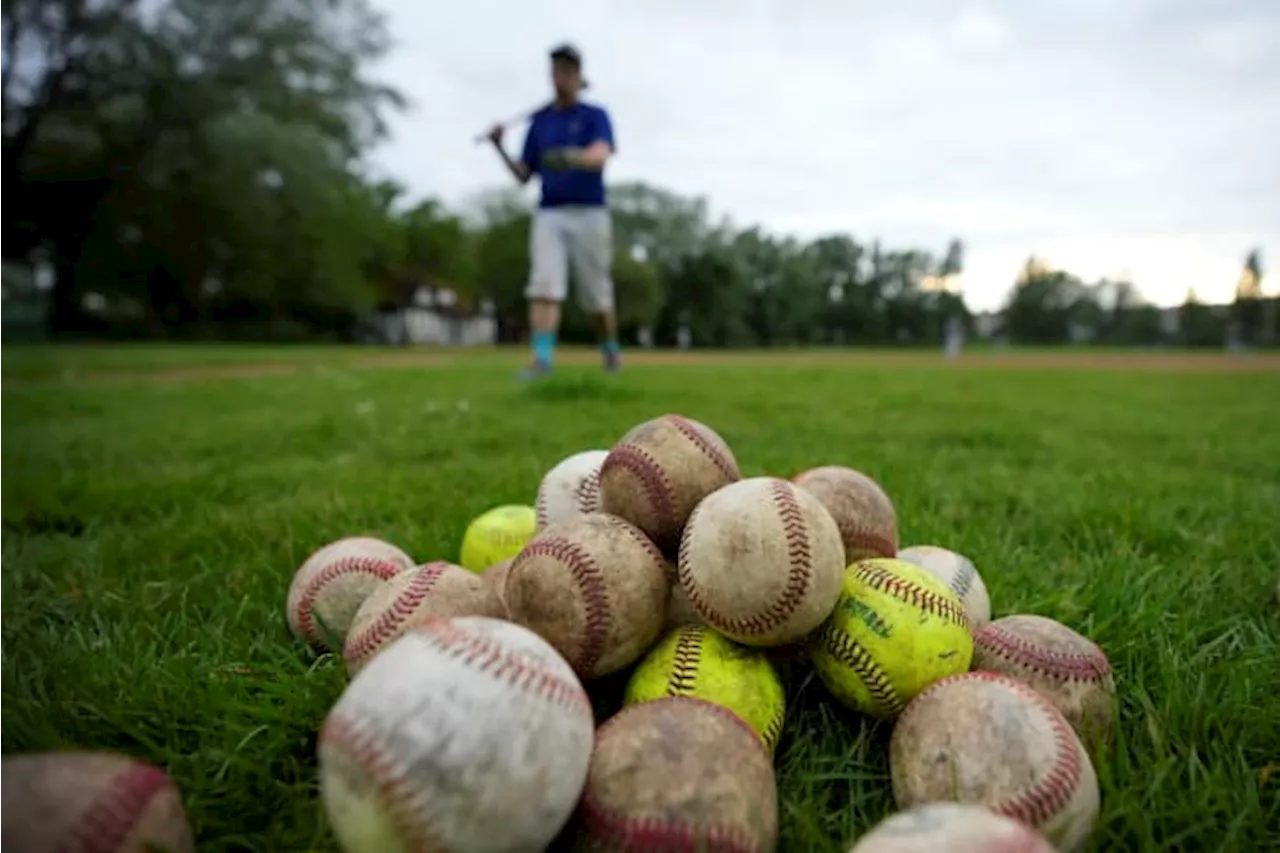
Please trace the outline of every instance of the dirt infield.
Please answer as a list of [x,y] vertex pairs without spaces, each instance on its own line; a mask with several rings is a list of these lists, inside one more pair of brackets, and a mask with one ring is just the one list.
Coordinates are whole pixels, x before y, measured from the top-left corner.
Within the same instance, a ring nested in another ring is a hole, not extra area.
[[[935,352],[866,350],[642,351],[627,351],[623,363],[633,366],[743,366],[969,370],[1169,372],[1180,373],[1255,373],[1280,371],[1280,352],[1239,354],[1179,352],[1070,351],[972,352],[950,361]],[[157,365],[154,369],[69,368],[43,379],[9,377],[4,383],[12,388],[51,382],[63,384],[174,383],[208,380],[251,379],[351,370],[439,368],[470,363],[510,364],[514,369],[525,356],[522,348],[474,350],[426,349],[369,354],[333,349],[333,357],[292,363],[267,361],[226,364]],[[557,355],[559,364],[586,365],[598,363],[598,355],[588,348],[566,348]]]

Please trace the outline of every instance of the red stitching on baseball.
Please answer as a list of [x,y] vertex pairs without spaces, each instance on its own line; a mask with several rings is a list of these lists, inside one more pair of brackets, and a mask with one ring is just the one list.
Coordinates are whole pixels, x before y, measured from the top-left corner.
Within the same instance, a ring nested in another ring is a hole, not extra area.
[[693,626],[685,626],[679,629],[676,645],[673,655],[672,670],[667,685],[666,696],[678,696],[690,694],[696,689],[697,671],[702,649],[702,635],[700,630]]
[[[584,601],[584,612],[583,640],[578,654],[570,663],[576,671],[586,674],[592,671],[603,652],[607,637],[608,623],[608,605],[602,573],[590,553],[577,543],[558,537],[532,540],[517,558],[517,564],[535,556],[546,556],[563,564],[570,570]],[[518,573],[518,566],[514,563],[508,581]]]
[[1068,804],[1079,783],[1082,771],[1081,760],[1074,731],[1053,705],[1038,691],[1014,679],[999,673],[979,670],[945,677],[922,691],[903,713],[898,722],[899,727],[922,705],[921,700],[955,681],[964,680],[977,680],[999,684],[1032,701],[1047,717],[1053,729],[1056,759],[1044,778],[1021,793],[996,804],[986,804],[994,811],[1037,827],[1041,825]]
[[447,618],[436,618],[414,626],[410,631],[434,646],[437,650],[506,682],[532,695],[540,697],[562,707],[592,715],[592,707],[581,685],[575,681],[569,681],[549,669],[539,661],[517,652],[512,652],[477,635],[460,629]]
[[600,468],[596,467],[589,475],[580,481],[575,491],[575,496],[580,511],[584,513],[599,511],[599,482]]
[[378,650],[407,619],[411,618],[436,584],[444,571],[450,564],[443,561],[434,561],[419,567],[418,573],[385,610],[371,623],[352,635],[348,640],[347,649],[344,655],[348,662],[361,663],[370,655]]
[[639,447],[629,444],[619,444],[612,449],[602,465],[601,480],[606,470],[616,467],[628,471],[637,479],[650,501],[662,524],[675,528],[678,522],[670,485],[656,460],[646,451]]
[[629,818],[606,807],[591,794],[585,791],[581,802],[583,830],[589,838],[608,844],[609,849],[628,851],[651,851],[701,853],[756,853],[758,846],[749,834],[739,828],[721,827],[696,828],[688,824],[662,820],[658,818]]
[[336,560],[327,565],[313,577],[299,596],[295,618],[304,636],[316,642],[322,642],[323,638],[316,633],[312,617],[312,605],[323,586],[341,575],[352,573],[366,573],[377,577],[382,580],[388,580],[399,572],[402,567],[393,561],[374,557],[362,556],[351,556]]
[[[629,818],[609,808],[596,797],[588,782],[581,801],[583,828],[589,838],[609,843],[610,848],[631,851],[685,851],[701,853],[757,853],[759,848],[752,836],[739,827],[694,827],[682,822],[665,821],[653,817]],[[771,763],[773,758],[758,733],[737,714],[722,706],[696,697],[676,696],[660,700],[669,703],[695,703],[724,717],[749,734],[752,742],[764,752]],[[601,725],[597,731],[596,742],[621,719],[625,720],[629,709],[624,709]]]
[[546,503],[547,499],[545,491],[540,489],[536,496],[535,505],[535,524],[538,529],[544,528],[548,524]]
[[725,450],[718,446],[693,423],[682,416],[672,414],[665,417],[684,435],[702,451],[730,481],[736,481],[741,478],[740,471],[735,459],[726,454]]
[[770,484],[770,490],[786,540],[789,568],[787,583],[779,597],[763,611],[748,617],[730,618],[716,612],[702,596],[693,579],[688,557],[688,543],[701,503],[693,512],[683,534],[679,553],[677,570],[681,585],[693,606],[708,623],[719,630],[741,634],[759,634],[771,630],[784,622],[798,607],[808,589],[812,565],[812,558],[807,526],[800,506],[792,489],[796,488],[784,480],[774,479]]
[[882,567],[868,562],[858,562],[853,565],[854,576],[866,583],[873,589],[884,592],[893,597],[931,614],[936,615],[951,623],[969,628],[970,624],[967,613],[962,605],[902,578]]
[[642,546],[649,555],[661,566],[665,567],[666,558],[662,552],[652,540],[641,530],[634,525],[622,518],[602,513],[601,517]]
[[170,784],[165,772],[151,765],[135,761],[113,778],[100,795],[94,800],[69,833],[71,843],[62,848],[80,853],[113,853],[121,847],[155,795]]
[[865,529],[850,522],[837,519],[837,525],[846,548],[870,553],[877,557],[893,558],[897,551],[896,543],[891,539],[874,532],[869,532]]
[[975,633],[975,642],[999,656],[1011,662],[1046,675],[1056,676],[1065,680],[1101,681],[1111,674],[1111,666],[1100,648],[1095,655],[1063,652],[1044,648],[993,623],[987,623]]
[[320,745],[346,755],[363,773],[365,777],[378,791],[380,804],[386,809],[399,837],[409,850],[419,853],[448,850],[442,843],[431,835],[422,814],[423,806],[415,786],[399,771],[386,746],[373,734],[359,725],[355,720],[341,715],[332,714],[326,719],[320,734]]

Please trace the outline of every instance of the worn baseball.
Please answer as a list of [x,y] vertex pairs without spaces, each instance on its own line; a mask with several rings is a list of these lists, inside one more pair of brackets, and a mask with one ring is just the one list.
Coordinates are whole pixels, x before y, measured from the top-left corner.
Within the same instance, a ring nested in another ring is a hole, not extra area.
[[376,654],[415,625],[432,618],[459,616],[502,616],[488,586],[481,576],[449,562],[435,561],[401,573],[373,592],[356,613],[344,643],[343,655],[349,674],[354,675]]
[[781,679],[764,651],[736,644],[705,625],[687,625],[668,633],[638,663],[625,688],[624,706],[667,696],[692,696],[718,704],[738,714],[760,737],[771,752],[776,749],[785,719],[785,690]]
[[841,596],[830,616],[813,636],[811,656],[816,672],[833,695],[845,706],[878,719],[891,719],[899,714],[911,699],[937,680],[969,670],[975,648],[968,619],[960,600],[940,581],[919,566],[894,559],[875,558],[857,562],[845,568]]
[[1003,673],[1028,684],[1044,694],[1066,718],[1087,746],[1097,748],[1111,739],[1115,690],[1111,667],[1105,654],[1095,643],[1055,620],[1032,614],[1005,616],[987,624],[975,634],[974,669]]
[[948,549],[930,545],[918,545],[902,549],[897,554],[897,559],[910,562],[924,569],[947,585],[962,600],[974,629],[990,621],[991,615],[990,599],[984,583],[973,562],[966,557]]
[[609,450],[587,450],[572,455],[562,460],[550,469],[541,480],[535,499],[536,521],[536,530],[540,531],[548,525],[600,510],[599,474]]
[[781,646],[806,636],[828,617],[840,594],[844,565],[844,550],[836,523],[815,496],[783,479],[757,476],[727,485],[700,502],[685,528],[678,555],[678,580],[685,594],[704,622],[735,641],[752,646]]
[[696,421],[677,415],[665,415],[633,427],[615,444],[602,464],[600,474],[600,507],[602,511],[619,516],[637,526],[664,552],[673,553],[688,518],[699,502],[716,490],[740,479],[739,466],[728,445],[714,430]]
[[414,568],[414,560],[403,551],[390,543],[372,537],[349,537],[329,544],[314,552],[296,572],[287,596],[286,609],[288,623],[293,634],[316,649],[340,651],[351,622],[359,608],[373,592],[397,574]]
[[502,561],[486,569],[481,575],[490,596],[491,604],[495,614],[501,618],[508,618],[508,611],[505,599],[505,582],[514,558],[510,558]]
[[980,671],[945,678],[920,694],[899,717],[891,737],[889,753],[893,795],[900,809],[944,801],[979,804],[1036,828],[1063,853],[1082,850],[1098,817],[1100,798],[1097,776],[1085,748],[1067,721],[1047,698],[1030,686],[1000,674]]
[[379,853],[412,850],[476,850],[543,851],[569,821],[585,782],[594,736],[593,713],[584,688],[570,667],[547,643],[523,627],[487,616],[433,620],[415,627],[383,650],[351,681],[324,721],[318,748],[322,802],[331,827],[345,853]]
[[837,523],[845,550],[845,565],[862,559],[895,556],[899,544],[895,509],[889,497],[877,482],[862,472],[843,466],[828,465],[813,468],[796,475],[792,481],[814,495],[828,510]]
[[759,738],[739,716],[718,705],[690,697],[668,697],[623,708],[599,728],[576,824],[575,851],[707,851],[711,853],[763,853],[776,850],[778,835],[777,791],[771,758]]
[[856,841],[848,853],[1057,853],[1040,833],[1027,825],[975,804],[940,802],[915,807],[889,816]]
[[670,593],[670,584],[661,552],[641,531],[621,518],[603,513],[592,513],[550,526],[535,536],[513,561],[503,588],[509,619],[531,629],[558,650],[582,678],[593,678],[616,672],[632,664],[653,644],[663,626]]
[[0,763],[0,786],[3,790],[0,846],[6,851],[30,853],[189,853],[196,848],[177,786],[161,768],[118,753],[67,751],[31,753],[7,756]]

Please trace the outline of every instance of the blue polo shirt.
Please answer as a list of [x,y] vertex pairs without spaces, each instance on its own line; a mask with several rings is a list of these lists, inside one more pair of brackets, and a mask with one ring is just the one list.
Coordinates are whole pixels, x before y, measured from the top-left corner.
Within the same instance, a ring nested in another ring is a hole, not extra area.
[[608,113],[599,106],[578,102],[571,107],[562,110],[551,104],[533,115],[525,140],[521,160],[540,177],[541,189],[540,206],[545,208],[566,205],[602,206],[606,203],[603,170],[571,169],[564,164],[562,150],[566,148],[584,148],[601,139],[614,146],[613,131]]

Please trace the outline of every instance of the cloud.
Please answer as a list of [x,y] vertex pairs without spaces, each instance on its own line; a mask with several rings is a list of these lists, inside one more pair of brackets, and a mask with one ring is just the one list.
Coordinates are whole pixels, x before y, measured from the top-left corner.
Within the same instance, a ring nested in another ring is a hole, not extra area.
[[1130,0],[1122,5],[1103,0],[960,3],[924,0],[902,5],[830,2],[576,2],[564,0],[517,6],[491,0],[428,7],[408,0],[381,0],[400,45],[379,72],[411,95],[417,107],[393,122],[394,139],[377,152],[376,162],[420,193],[455,201],[505,180],[494,153],[470,140],[489,123],[547,100],[546,49],[571,39],[583,49],[593,98],[611,110],[620,154],[609,167],[612,180],[637,179],[708,198],[715,214],[807,238],[836,230],[941,252],[953,235],[967,242],[966,297],[975,308],[999,305],[1025,257],[1033,252],[1089,277],[1131,271],[1143,294],[1164,305],[1180,301],[1191,281],[1204,299],[1229,298],[1245,253],[1256,244],[1280,260],[1280,20],[1280,7],[1270,0]]

